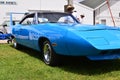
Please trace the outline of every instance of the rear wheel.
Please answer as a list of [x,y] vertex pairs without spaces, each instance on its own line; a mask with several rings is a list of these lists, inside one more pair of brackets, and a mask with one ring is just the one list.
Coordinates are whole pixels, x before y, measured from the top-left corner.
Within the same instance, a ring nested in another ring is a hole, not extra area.
[[13,47],[17,49],[21,46],[17,43],[15,37],[13,40]]
[[58,64],[58,56],[54,51],[52,48],[52,47],[49,41],[47,39],[45,42],[44,40],[43,47],[43,52],[42,50],[43,54],[43,59],[45,63],[46,64],[52,66],[54,66]]

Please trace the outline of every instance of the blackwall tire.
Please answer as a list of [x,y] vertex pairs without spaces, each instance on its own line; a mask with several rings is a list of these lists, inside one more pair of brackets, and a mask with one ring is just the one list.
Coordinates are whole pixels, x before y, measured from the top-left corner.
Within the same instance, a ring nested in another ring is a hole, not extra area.
[[49,41],[47,39],[45,42],[44,40],[43,47],[42,53],[43,51],[43,57],[44,63],[50,66],[54,66],[58,65],[59,62],[57,61],[59,60],[58,57],[58,56],[54,51]]
[[20,45],[17,43],[15,37],[13,40],[13,46],[15,49],[19,49]]

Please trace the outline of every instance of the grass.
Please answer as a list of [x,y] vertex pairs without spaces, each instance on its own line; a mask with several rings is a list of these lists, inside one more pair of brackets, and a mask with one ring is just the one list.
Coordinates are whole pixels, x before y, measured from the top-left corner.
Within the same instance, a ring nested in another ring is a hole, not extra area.
[[[116,60],[102,61],[93,61],[77,59],[73,58],[65,59],[64,58],[63,63],[61,66],[53,67],[52,67],[45,65],[41,58],[40,53],[36,51],[26,48],[18,50],[14,49],[11,44],[0,44],[0,80],[119,80],[120,78],[120,60]],[[64,61],[65,60],[67,61]]]

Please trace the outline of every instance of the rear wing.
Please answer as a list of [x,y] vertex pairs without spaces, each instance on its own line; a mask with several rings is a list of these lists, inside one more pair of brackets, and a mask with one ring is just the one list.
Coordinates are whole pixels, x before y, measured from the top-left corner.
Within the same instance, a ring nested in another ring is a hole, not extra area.
[[23,17],[26,13],[22,13],[14,12],[10,12],[10,27],[9,25],[10,29],[10,33],[12,33],[12,28],[15,24],[16,26],[16,23],[20,23],[19,22]]
[[[23,18],[23,14],[24,15],[27,13],[23,13],[11,12],[10,15],[10,26],[14,26],[15,24],[16,19],[17,20],[21,20],[21,15],[20,17],[21,14]],[[17,16],[15,16],[16,14]],[[18,16],[18,15],[19,15],[19,16]]]
[[[15,25],[15,21],[17,20],[21,21],[20,20],[26,15],[30,13],[23,13],[11,12],[10,15],[10,27]],[[38,19],[37,21],[38,17],[38,12],[34,12],[35,14],[34,18],[35,16],[34,20],[37,24],[38,23]],[[18,17],[15,16],[16,14],[17,16]],[[22,16],[21,17],[21,15],[22,15]],[[17,19],[16,20],[16,18],[17,18]]]
[[[11,12],[10,15],[10,33],[12,33],[12,29],[14,26],[15,24],[16,26],[16,20],[17,20],[21,21],[24,16],[30,14],[28,13],[21,13],[15,12]],[[34,20],[35,23],[38,24],[38,12],[33,12],[35,13]],[[16,17],[16,15],[17,15],[17,16]]]

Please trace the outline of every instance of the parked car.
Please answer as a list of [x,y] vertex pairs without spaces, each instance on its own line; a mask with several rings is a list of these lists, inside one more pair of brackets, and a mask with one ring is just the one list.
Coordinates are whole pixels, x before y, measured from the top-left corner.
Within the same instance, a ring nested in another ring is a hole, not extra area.
[[15,38],[14,39],[14,47],[17,48],[21,45],[37,50],[42,52],[44,63],[45,61],[45,64],[53,66],[53,65],[57,65],[59,60],[58,60],[59,55],[76,56],[85,56],[91,60],[101,60],[112,59],[116,59],[120,58],[120,29],[116,27],[111,27],[103,25],[92,25],[80,24],[80,23],[75,17],[68,13],[58,12],[52,12],[44,11],[42,12],[37,12],[29,14],[28,14],[21,20],[19,24],[15,25],[12,26],[12,32]]

